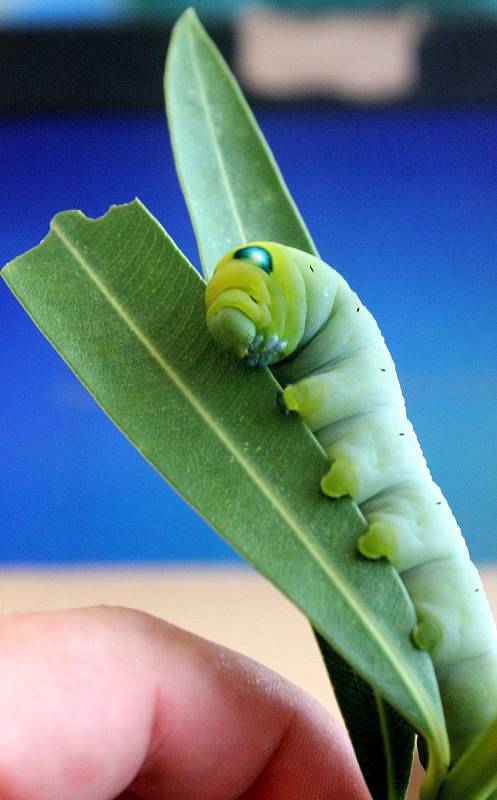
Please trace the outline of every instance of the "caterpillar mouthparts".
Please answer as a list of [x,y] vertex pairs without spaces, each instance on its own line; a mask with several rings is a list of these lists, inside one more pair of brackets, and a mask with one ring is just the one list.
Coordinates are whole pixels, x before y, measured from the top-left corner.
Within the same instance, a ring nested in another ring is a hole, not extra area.
[[287,342],[279,338],[276,334],[272,334],[267,338],[262,334],[257,334],[247,349],[245,360],[246,365],[250,367],[264,367],[274,363],[280,359],[281,355],[287,346]]
[[232,353],[239,358],[244,358],[256,336],[256,328],[252,320],[239,309],[227,306],[221,309],[209,317],[207,322],[210,332],[221,348]]

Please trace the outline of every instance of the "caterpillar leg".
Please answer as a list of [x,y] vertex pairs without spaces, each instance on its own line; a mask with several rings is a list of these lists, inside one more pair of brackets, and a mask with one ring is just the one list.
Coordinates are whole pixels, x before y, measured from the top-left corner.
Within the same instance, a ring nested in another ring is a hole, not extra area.
[[316,412],[319,408],[322,402],[322,387],[317,383],[304,380],[296,383],[287,385],[277,396],[277,402],[281,412],[285,415],[298,414],[312,430],[316,430],[315,422]]
[[441,643],[443,636],[443,629],[440,621],[435,615],[426,613],[418,619],[418,623],[413,629],[411,633],[411,641],[418,649],[426,651],[433,654],[437,647]]
[[395,563],[397,553],[396,542],[398,533],[395,525],[387,521],[371,523],[365,533],[358,539],[358,547],[359,551],[364,557],[375,560],[384,557],[391,563]]
[[357,465],[353,460],[343,458],[334,460],[328,471],[321,480],[321,489],[324,494],[331,498],[338,498],[347,495],[351,497],[356,496],[358,484],[358,474]]

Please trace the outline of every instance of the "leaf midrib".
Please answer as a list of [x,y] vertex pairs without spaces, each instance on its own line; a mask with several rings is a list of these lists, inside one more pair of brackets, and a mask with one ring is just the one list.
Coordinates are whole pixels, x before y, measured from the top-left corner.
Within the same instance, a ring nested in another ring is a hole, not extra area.
[[202,105],[213,144],[213,149],[218,165],[222,181],[224,182],[229,202],[232,208],[233,217],[236,225],[240,233],[240,243],[246,242],[247,238],[240,216],[232,187],[222,157],[220,144],[215,129],[204,83],[201,74],[194,45],[192,33],[189,26],[187,26],[187,39],[193,65],[193,69],[199,88],[201,105]]
[[176,371],[164,358],[151,341],[129,315],[125,309],[94,270],[91,265],[77,249],[61,228],[57,220],[53,220],[52,230],[75,261],[95,285],[105,299],[184,396],[199,416],[203,419],[226,448],[234,457],[287,525],[295,534],[301,543],[328,576],[346,601],[366,627],[406,688],[411,697],[418,699],[418,707],[423,711],[425,720],[435,735],[439,729],[430,712],[430,704],[426,702],[424,692],[418,693],[410,678],[410,669],[402,669],[403,662],[396,659],[396,651],[388,647],[388,639],[379,635],[378,631],[362,603],[352,594],[329,562],[323,559],[321,551],[307,536],[305,530],[298,525],[282,503],[278,495],[272,491],[271,485],[264,481],[253,468],[252,464],[237,447],[236,444],[211,415],[208,410],[192,393],[187,385]]

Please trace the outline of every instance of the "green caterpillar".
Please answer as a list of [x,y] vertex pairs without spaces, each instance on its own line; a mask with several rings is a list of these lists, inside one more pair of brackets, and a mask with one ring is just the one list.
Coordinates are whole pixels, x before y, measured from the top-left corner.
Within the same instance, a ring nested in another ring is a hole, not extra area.
[[279,402],[284,413],[297,412],[314,432],[332,462],[320,485],[325,495],[334,498],[349,495],[359,504],[369,527],[357,544],[361,553],[370,559],[387,558],[398,570],[416,609],[418,622],[412,633],[413,643],[431,653],[439,684],[454,762],[497,714],[497,633],[478,573],[470,560],[463,537],[440,489],[432,480],[414,431],[406,416],[403,397],[392,360],[376,322],[342,277],[318,258],[278,243],[254,242],[229,252],[219,263],[206,288],[207,327],[220,346],[251,366],[270,366],[283,388]]

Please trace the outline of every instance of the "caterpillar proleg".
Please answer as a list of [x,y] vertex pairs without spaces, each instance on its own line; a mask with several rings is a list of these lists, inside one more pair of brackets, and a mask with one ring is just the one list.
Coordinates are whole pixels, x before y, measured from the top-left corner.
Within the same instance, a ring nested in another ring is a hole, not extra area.
[[284,413],[297,412],[317,437],[330,459],[330,468],[321,481],[322,492],[331,497],[351,496],[360,506],[369,527],[357,544],[362,555],[370,559],[387,558],[400,574],[415,607],[418,622],[412,633],[413,642],[431,654],[439,683],[454,762],[497,715],[497,636],[495,626],[476,568],[471,563],[463,537],[442,492],[432,479],[407,414],[395,367],[376,322],[343,278],[319,258],[277,243],[252,242],[229,252],[219,263],[206,288],[207,326],[219,345],[252,366],[270,366],[283,389],[279,402]]

